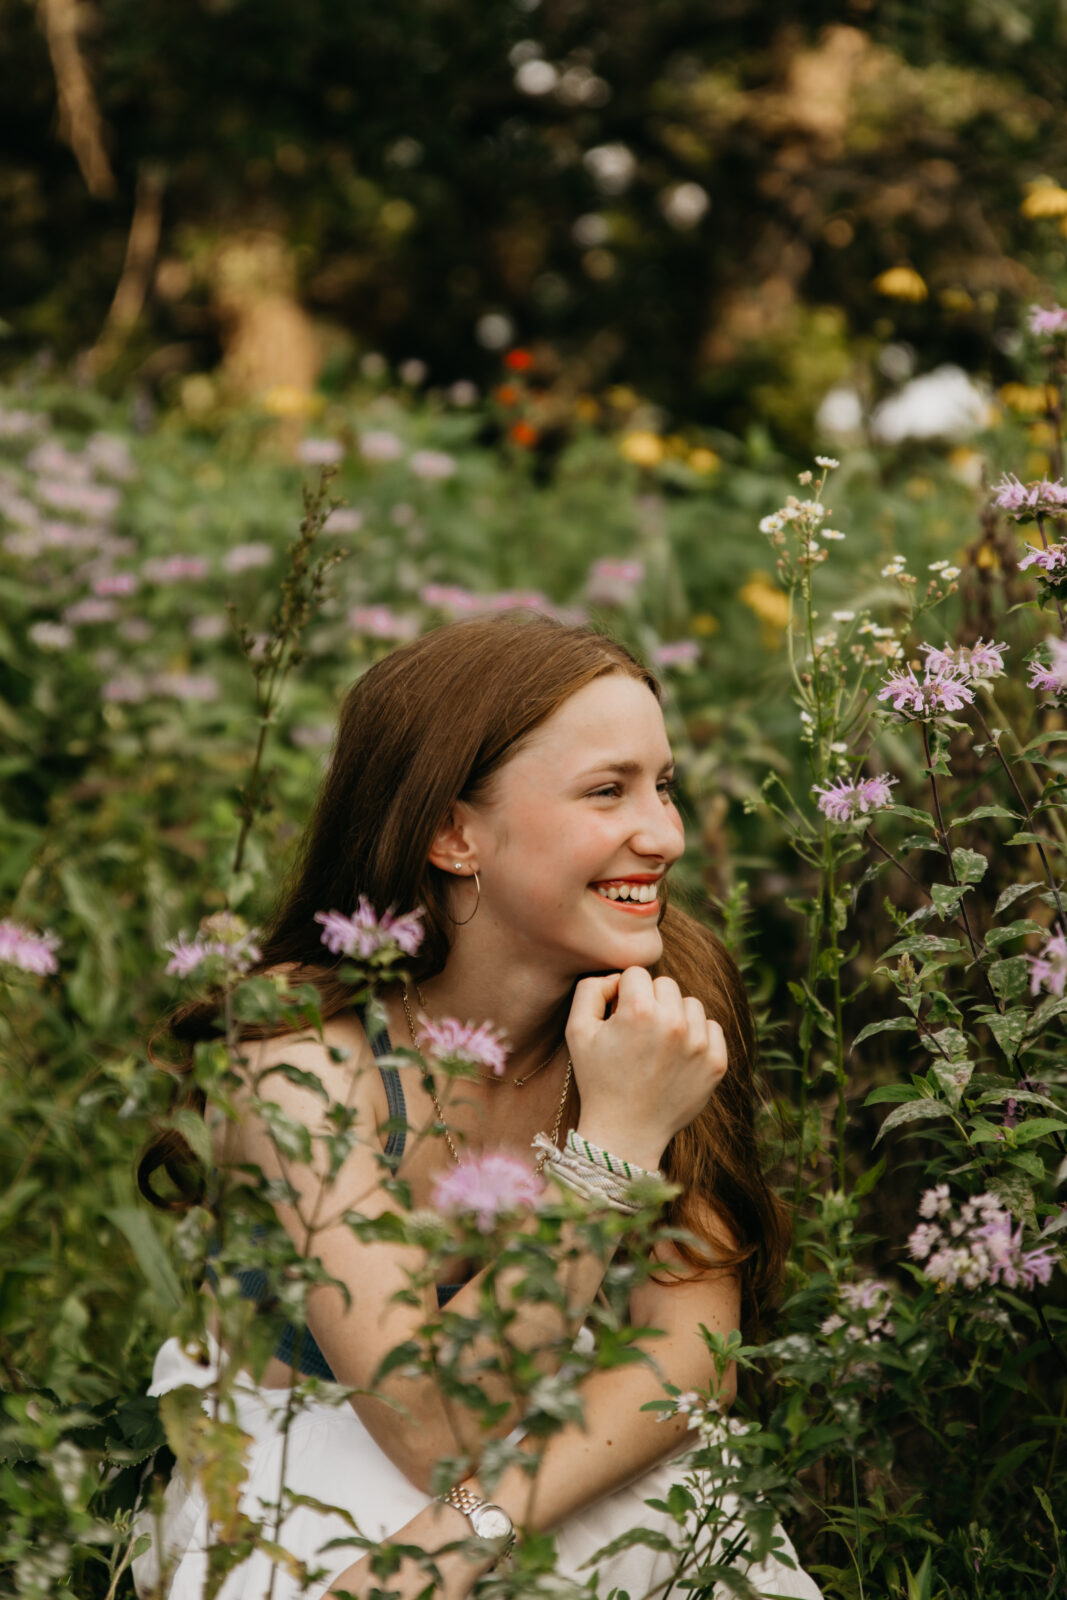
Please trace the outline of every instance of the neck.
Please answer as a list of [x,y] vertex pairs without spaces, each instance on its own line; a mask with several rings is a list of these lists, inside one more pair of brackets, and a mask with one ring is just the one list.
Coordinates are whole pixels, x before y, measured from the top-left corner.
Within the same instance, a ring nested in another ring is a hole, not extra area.
[[574,985],[558,978],[553,983],[546,974],[513,967],[507,972],[476,970],[464,963],[454,951],[444,971],[418,984],[424,1003],[420,1005],[413,985],[409,985],[408,995],[413,1017],[422,1009],[434,1021],[447,1016],[475,1024],[486,1022],[503,1034],[509,1052],[504,1077],[509,1081],[533,1071],[562,1046]]

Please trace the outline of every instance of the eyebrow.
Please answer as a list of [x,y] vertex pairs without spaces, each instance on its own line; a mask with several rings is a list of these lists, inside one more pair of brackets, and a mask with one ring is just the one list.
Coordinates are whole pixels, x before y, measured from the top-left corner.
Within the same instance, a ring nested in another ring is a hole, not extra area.
[[[642,764],[634,760],[612,761],[608,760],[594,765],[586,769],[579,775],[580,779],[588,778],[595,773],[604,773],[611,772],[623,776],[632,776],[640,774],[643,769]],[[663,765],[660,769],[660,775],[675,766],[675,759],[672,755]]]

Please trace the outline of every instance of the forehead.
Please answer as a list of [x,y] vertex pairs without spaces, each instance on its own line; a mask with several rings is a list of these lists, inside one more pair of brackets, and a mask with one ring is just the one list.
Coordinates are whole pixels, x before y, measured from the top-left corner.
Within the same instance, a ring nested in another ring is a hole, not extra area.
[[660,704],[645,682],[625,674],[614,673],[598,678],[573,694],[529,736],[507,765],[543,766],[592,768],[597,765],[636,761],[657,767],[670,760],[671,753]]

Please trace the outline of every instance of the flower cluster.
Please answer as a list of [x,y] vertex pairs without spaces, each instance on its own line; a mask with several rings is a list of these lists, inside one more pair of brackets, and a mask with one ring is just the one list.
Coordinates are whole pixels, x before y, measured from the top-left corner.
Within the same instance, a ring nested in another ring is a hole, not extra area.
[[919,647],[926,657],[925,667],[929,674],[951,673],[963,674],[972,682],[986,681],[1004,673],[1003,653],[1009,647],[1003,642],[996,644],[979,639],[972,647],[964,646],[939,648],[924,643]]
[[825,787],[815,786],[812,791],[818,798],[818,808],[831,822],[842,823],[850,822],[856,817],[884,807],[891,802],[891,786],[898,782],[898,778],[882,775],[877,775],[862,780],[840,779]]
[[730,1417],[723,1412],[719,1401],[690,1390],[673,1396],[673,1409],[662,1409],[658,1415],[658,1420],[665,1421],[675,1414],[689,1418],[688,1426],[698,1431],[702,1444],[722,1447],[729,1443],[730,1438],[749,1432],[749,1425],[739,1419]]
[[499,1078],[505,1070],[508,1052],[502,1037],[490,1024],[464,1024],[453,1018],[445,1018],[435,1022],[420,1013],[418,1035],[420,1047],[429,1059],[437,1062],[454,1061],[475,1067],[485,1067]]
[[590,569],[587,580],[587,597],[592,605],[623,606],[629,601],[645,578],[645,568],[641,560],[605,558],[594,562]]
[[14,966],[26,972],[38,975],[49,975],[57,972],[57,964],[54,953],[61,943],[58,937],[50,933],[36,933],[8,919],[0,920],[0,962]]
[[1056,306],[1047,308],[1034,304],[1028,310],[1028,325],[1030,333],[1037,336],[1048,335],[1055,335],[1067,333],[1067,309]]
[[1067,572],[1067,543],[1059,542],[1046,547],[1032,547],[1019,563],[1019,571],[1025,570],[1032,566],[1038,567],[1047,581],[1054,583]]
[[1067,482],[1045,478],[1024,484],[1014,475],[1006,474],[999,484],[994,486],[994,506],[1019,520],[1030,520],[1043,515],[1057,517],[1067,515]]
[[964,1202],[955,1215],[947,1183],[925,1192],[918,1210],[923,1219],[909,1237],[908,1248],[913,1259],[922,1263],[923,1276],[946,1291],[958,1284],[969,1290],[1002,1284],[1010,1288],[1032,1288],[1035,1283],[1047,1284],[1058,1258],[1052,1251],[1042,1248],[1023,1250],[1021,1222],[1013,1231],[1011,1215],[997,1196],[986,1192]]
[[892,700],[894,711],[902,715],[926,720],[935,719],[942,714],[959,710],[974,700],[974,691],[965,672],[958,667],[932,671],[928,662],[921,683],[911,668],[895,672],[885,679],[877,697],[880,701]]
[[892,1296],[889,1286],[877,1279],[868,1279],[859,1283],[840,1285],[837,1299],[842,1311],[831,1314],[821,1325],[821,1332],[827,1337],[844,1329],[844,1338],[851,1342],[878,1343],[884,1337],[893,1339],[895,1331],[891,1318]]
[[422,908],[396,916],[391,908],[379,917],[365,896],[360,895],[355,911],[350,916],[336,911],[316,912],[313,919],[323,927],[322,942],[332,954],[366,959],[380,952],[396,949],[407,955],[414,955],[421,944],[424,932],[421,924]]
[[242,918],[229,911],[222,911],[202,919],[196,937],[188,941],[183,934],[175,940],[166,942],[164,948],[172,954],[165,968],[165,974],[183,978],[199,973],[206,963],[220,962],[226,976],[242,976],[260,959],[261,953],[254,941],[258,930],[249,929]]
[[480,1233],[489,1233],[499,1220],[523,1208],[534,1208],[544,1196],[544,1184],[540,1177],[520,1159],[503,1152],[485,1152],[436,1177],[432,1193],[432,1203],[439,1212],[447,1216],[472,1217]]
[[1038,953],[1027,956],[1030,968],[1030,991],[1032,995],[1037,994],[1042,987],[1047,988],[1050,993],[1062,998],[1067,981],[1067,940],[1062,929],[1058,929],[1048,936]]
[[1039,661],[1031,661],[1030,668],[1029,688],[1059,695],[1067,689],[1067,642],[1051,636],[1044,643],[1052,657],[1051,664],[1047,665]]

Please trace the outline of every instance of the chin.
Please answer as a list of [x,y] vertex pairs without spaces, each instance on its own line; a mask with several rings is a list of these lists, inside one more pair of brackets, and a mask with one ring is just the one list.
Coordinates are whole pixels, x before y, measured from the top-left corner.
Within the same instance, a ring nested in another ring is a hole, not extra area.
[[661,959],[663,952],[663,941],[657,927],[628,940],[623,938],[601,944],[589,952],[588,964],[583,971],[583,975],[589,975],[621,971],[628,967],[641,966],[649,969]]

